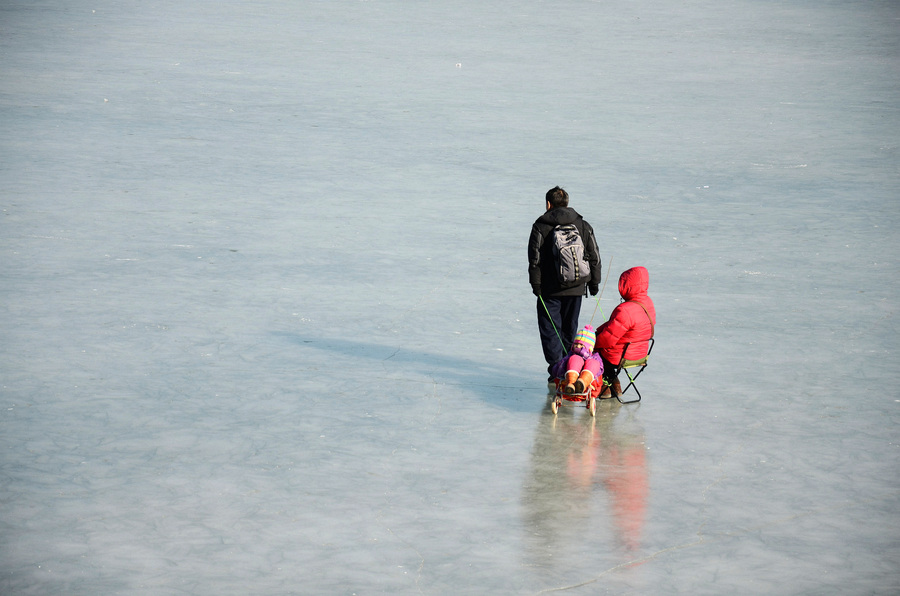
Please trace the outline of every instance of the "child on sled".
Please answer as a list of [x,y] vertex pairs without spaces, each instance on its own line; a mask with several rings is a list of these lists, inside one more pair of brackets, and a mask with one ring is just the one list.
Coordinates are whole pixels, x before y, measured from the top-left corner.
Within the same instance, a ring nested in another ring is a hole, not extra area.
[[575,337],[573,344],[567,355],[552,367],[551,372],[557,379],[557,387],[561,389],[563,393],[570,395],[585,393],[593,384],[595,380],[600,380],[603,370],[603,365],[600,354],[593,352],[596,337],[592,325],[586,325]]

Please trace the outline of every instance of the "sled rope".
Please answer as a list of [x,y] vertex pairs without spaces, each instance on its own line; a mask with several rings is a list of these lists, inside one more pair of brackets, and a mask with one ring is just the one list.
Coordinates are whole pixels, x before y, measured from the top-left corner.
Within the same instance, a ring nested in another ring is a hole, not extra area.
[[[591,326],[593,323],[594,317],[600,304],[600,300],[605,289],[606,283],[609,278],[611,270],[611,264],[613,259],[613,255],[611,255],[607,265],[607,270],[608,272],[602,288],[597,298],[597,302],[593,313],[590,322]],[[601,316],[603,314],[601,309]]]
[[556,327],[552,317],[546,305],[542,296],[538,296],[550,321],[564,351],[564,353],[567,349]]

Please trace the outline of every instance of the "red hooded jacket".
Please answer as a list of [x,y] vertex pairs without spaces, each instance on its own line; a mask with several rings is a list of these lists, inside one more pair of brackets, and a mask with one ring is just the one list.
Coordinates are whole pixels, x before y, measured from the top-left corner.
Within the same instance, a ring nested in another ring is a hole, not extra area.
[[608,321],[600,326],[597,330],[594,350],[600,353],[605,360],[614,364],[618,364],[622,356],[624,345],[631,342],[626,355],[627,360],[637,360],[646,356],[649,348],[649,343],[656,321],[655,306],[647,294],[649,283],[649,273],[645,267],[635,267],[623,272],[619,278],[618,289],[620,294],[625,301],[617,306],[612,312]]

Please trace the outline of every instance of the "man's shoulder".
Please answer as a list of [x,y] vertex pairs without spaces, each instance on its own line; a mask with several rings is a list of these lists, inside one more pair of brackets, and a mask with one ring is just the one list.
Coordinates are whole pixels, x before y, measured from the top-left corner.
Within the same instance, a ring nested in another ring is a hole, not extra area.
[[582,218],[581,217],[580,222],[580,223],[582,227],[585,232],[591,234],[592,236],[594,232],[593,228],[590,223],[586,220]]
[[550,210],[538,217],[534,222],[534,226],[555,227],[559,225],[572,224],[576,224],[584,220],[574,209],[567,207],[559,207]]
[[557,225],[551,218],[548,218],[546,213],[538,217],[534,222],[532,226],[533,230],[545,232],[551,229]]

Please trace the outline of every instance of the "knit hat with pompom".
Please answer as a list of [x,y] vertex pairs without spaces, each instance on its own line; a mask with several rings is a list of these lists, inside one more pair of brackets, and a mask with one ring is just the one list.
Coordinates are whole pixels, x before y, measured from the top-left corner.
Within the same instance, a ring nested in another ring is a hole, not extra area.
[[588,351],[592,351],[596,340],[596,336],[591,325],[587,325],[575,335],[574,343],[581,343]]

